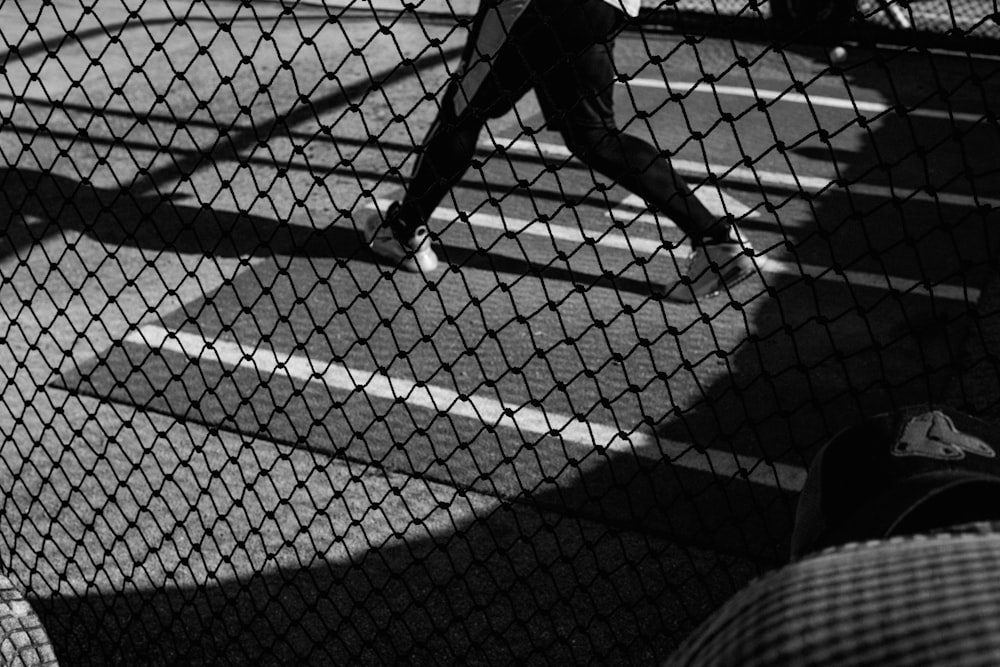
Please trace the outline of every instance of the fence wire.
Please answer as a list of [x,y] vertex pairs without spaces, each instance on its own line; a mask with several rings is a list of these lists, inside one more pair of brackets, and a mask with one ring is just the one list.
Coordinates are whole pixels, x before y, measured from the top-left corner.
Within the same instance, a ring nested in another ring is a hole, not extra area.
[[[813,453],[831,435],[864,416],[908,403],[947,402],[983,413],[997,407],[991,325],[995,302],[999,61],[987,54],[999,28],[996,2],[859,4],[839,44],[810,41],[814,25],[776,24],[767,3],[649,4],[616,35],[614,109],[618,128],[655,148],[713,215],[732,220],[760,265],[750,278],[720,295],[678,304],[660,295],[687,267],[691,241],[666,214],[573,154],[532,93],[481,131],[471,164],[427,220],[440,267],[432,276],[402,271],[370,250],[363,222],[402,197],[461,60],[478,5],[460,0],[409,4],[252,3],[202,0],[0,2],[4,56],[0,88],[0,313],[2,558],[6,576],[27,594],[62,664],[654,663],[663,660],[696,625],[752,577],[785,561],[796,499]],[[697,15],[751,17],[760,29],[720,35]]]

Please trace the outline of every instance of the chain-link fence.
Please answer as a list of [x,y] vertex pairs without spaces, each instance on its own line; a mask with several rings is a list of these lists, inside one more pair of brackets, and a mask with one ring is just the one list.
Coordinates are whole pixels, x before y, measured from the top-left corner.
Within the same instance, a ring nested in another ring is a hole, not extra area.
[[[820,443],[863,416],[903,404],[946,401],[987,412],[997,403],[983,387],[996,362],[992,341],[998,184],[1000,62],[968,47],[946,53],[909,38],[892,47],[852,41],[838,55],[785,31],[715,37],[694,30],[696,10],[649,6],[616,37],[613,97],[617,126],[656,149],[714,216],[731,219],[757,264],[753,276],[720,295],[679,304],[659,295],[686,270],[691,240],[670,217],[572,153],[533,93],[485,125],[467,170],[427,220],[440,267],[432,276],[404,272],[371,251],[362,222],[402,196],[461,61],[477,5],[463,2],[390,6],[154,0],[0,2],[5,57],[0,96],[0,187],[5,234],[0,242],[2,550],[6,573],[29,596],[63,664],[657,662],[748,579],[786,559],[790,526],[807,465]],[[952,41],[997,30],[997,5],[909,3],[910,32],[941,24]],[[885,20],[886,8],[862,8],[852,21]],[[765,21],[765,5],[733,10]],[[669,14],[683,19],[666,31],[652,28]]]
[[[998,6],[990,0],[971,0],[964,2],[921,0],[917,2],[887,2],[883,0],[861,0],[853,6],[856,14],[851,38],[862,36],[888,43],[941,42],[957,45],[973,43],[976,51],[996,51],[990,40],[1000,39],[1000,25],[997,21]],[[744,2],[740,0],[678,0],[674,3],[644,2],[649,20],[672,24],[698,23],[703,26],[716,22],[717,28],[742,21],[745,27],[752,27],[755,23],[758,30],[767,31],[766,21],[789,11],[788,4],[796,5],[800,11],[823,13],[831,3],[788,2]]]

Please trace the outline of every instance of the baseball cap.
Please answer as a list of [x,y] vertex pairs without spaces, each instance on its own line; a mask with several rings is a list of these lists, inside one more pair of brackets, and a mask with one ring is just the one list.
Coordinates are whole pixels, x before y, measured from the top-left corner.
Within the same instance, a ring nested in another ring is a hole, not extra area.
[[1000,519],[1000,439],[994,426],[952,408],[921,405],[878,414],[841,431],[822,447],[810,466],[797,509],[790,550],[793,559],[829,546],[926,531],[959,523]]

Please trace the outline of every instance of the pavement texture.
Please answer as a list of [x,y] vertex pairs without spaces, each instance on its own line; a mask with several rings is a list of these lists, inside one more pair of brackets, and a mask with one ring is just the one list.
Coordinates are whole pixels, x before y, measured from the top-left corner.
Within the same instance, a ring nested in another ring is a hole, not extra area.
[[221,2],[100,2],[89,9],[69,1],[0,8],[9,54],[0,104],[5,235],[0,254],[4,389],[0,414],[3,559],[11,580],[27,593],[64,664],[657,663],[706,615],[753,577],[783,561],[802,472],[823,440],[858,417],[905,403],[949,401],[989,414],[998,409],[995,173],[998,63],[905,51],[855,52],[844,70],[832,70],[822,50],[638,33],[619,40],[618,65],[632,80],[614,93],[623,124],[669,151],[706,196],[738,207],[739,227],[774,266],[722,298],[690,308],[653,299],[649,287],[675,279],[684,262],[682,233],[563,153],[531,96],[485,132],[476,163],[431,225],[446,270],[432,280],[396,274],[371,254],[356,233],[359,219],[397,195],[465,38],[452,21],[331,19],[325,8]]

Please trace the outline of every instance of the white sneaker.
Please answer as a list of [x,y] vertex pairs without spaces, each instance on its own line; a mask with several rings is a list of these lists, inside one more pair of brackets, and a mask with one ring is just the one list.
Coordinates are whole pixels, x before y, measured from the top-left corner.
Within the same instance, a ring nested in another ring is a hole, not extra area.
[[684,303],[692,303],[700,298],[709,297],[728,290],[758,271],[758,266],[754,261],[754,250],[748,242],[742,242],[731,233],[729,239],[695,247],[690,257],[687,269],[682,277],[674,284],[666,289],[664,296],[671,300]]
[[397,215],[398,203],[393,203],[389,208],[384,219],[378,211],[372,213],[362,224],[362,233],[371,250],[378,256],[407,271],[427,273],[434,271],[438,266],[439,261],[431,246],[428,228],[422,225],[417,228],[408,240],[402,241],[396,238],[388,221]]

